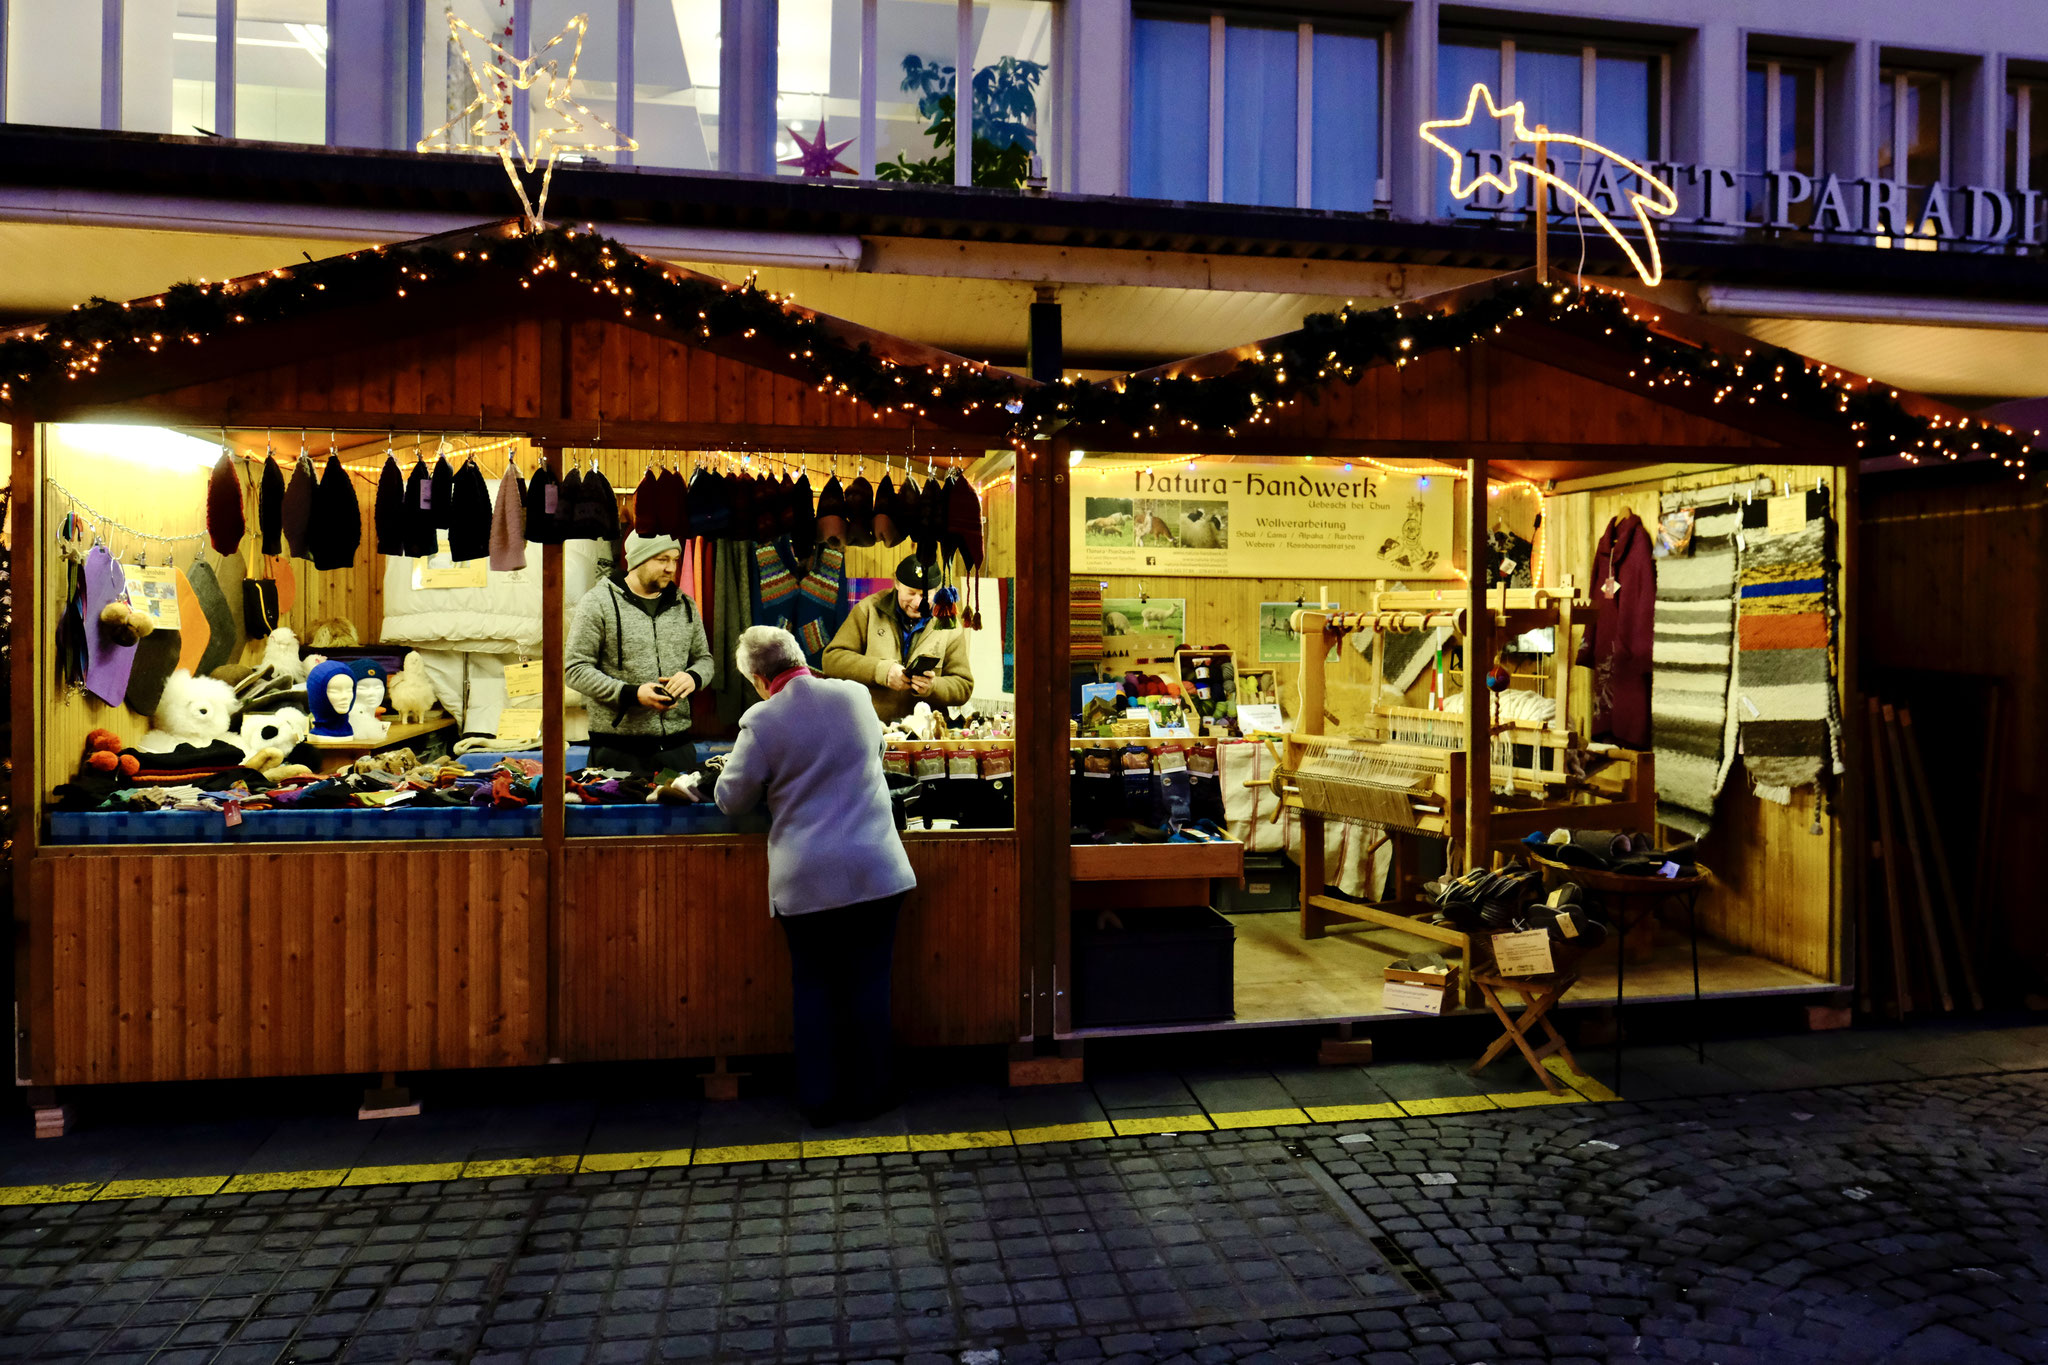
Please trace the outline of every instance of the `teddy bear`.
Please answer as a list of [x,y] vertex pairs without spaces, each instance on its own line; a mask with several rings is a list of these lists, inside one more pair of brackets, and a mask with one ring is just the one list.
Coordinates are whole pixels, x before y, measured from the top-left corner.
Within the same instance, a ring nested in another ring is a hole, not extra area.
[[238,703],[232,686],[218,679],[204,676],[196,677],[187,669],[177,669],[167,679],[150,729],[132,747],[143,752],[164,753],[186,744],[203,747],[228,736]]
[[155,631],[154,623],[148,614],[137,610],[127,602],[118,600],[109,603],[101,610],[100,619],[102,633],[117,645],[125,647],[135,645]]
[[390,679],[387,695],[389,705],[403,724],[421,724],[435,705],[435,692],[419,652],[413,651],[406,654],[400,671]]
[[120,752],[123,746],[118,736],[103,728],[96,728],[89,733],[86,739],[85,766],[94,771],[132,776],[139,770],[139,762],[134,755]]

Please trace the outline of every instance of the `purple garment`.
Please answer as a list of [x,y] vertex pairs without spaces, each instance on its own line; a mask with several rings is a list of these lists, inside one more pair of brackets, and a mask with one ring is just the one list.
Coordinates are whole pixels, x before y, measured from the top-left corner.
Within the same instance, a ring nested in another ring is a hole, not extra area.
[[[1608,739],[1630,749],[1647,750],[1651,747],[1650,694],[1656,590],[1654,560],[1649,534],[1641,520],[1632,511],[1610,521],[1597,544],[1592,577],[1592,599],[1598,609],[1587,623],[1577,662],[1593,666],[1591,738]],[[1610,580],[1618,586],[1611,596],[1604,589]]]
[[125,599],[125,576],[119,563],[104,546],[95,545],[88,551],[84,565],[84,595],[83,610],[87,660],[83,684],[86,691],[105,704],[115,707],[124,703],[137,646],[114,643],[101,621],[101,613],[109,604]]

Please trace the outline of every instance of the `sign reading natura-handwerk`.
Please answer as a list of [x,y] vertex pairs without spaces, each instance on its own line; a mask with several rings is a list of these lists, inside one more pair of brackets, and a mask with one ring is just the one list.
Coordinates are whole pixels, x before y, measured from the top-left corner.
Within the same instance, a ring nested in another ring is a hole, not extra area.
[[1071,538],[1073,571],[1080,574],[1167,575],[1345,580],[1450,578],[1455,481],[1451,476],[1392,474],[1377,470],[1347,472],[1336,466],[1300,464],[1177,464],[1138,469],[1091,470],[1085,463],[1074,471]]

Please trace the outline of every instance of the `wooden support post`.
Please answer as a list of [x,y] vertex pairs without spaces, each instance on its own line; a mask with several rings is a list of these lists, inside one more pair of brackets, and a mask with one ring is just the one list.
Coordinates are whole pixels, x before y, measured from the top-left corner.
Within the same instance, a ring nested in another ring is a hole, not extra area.
[[1071,937],[1071,802],[1068,735],[1070,555],[1068,441],[1057,438],[1026,442],[1017,453],[1015,490],[1017,559],[1016,618],[1016,836],[1019,876],[1020,974],[1026,997],[1020,1001],[1019,1033],[1024,1038],[1047,1038],[1070,1027]]
[[[549,1058],[561,1058],[566,1027],[559,1015],[564,996],[561,975],[568,958],[563,900],[565,893],[565,784],[566,762],[562,693],[565,684],[564,549],[559,543],[542,545],[541,605],[543,634],[541,739],[543,771],[541,831],[547,862],[547,929],[548,954],[545,1015]],[[541,456],[559,486],[563,461],[559,445],[541,446]]]
[[1982,1011],[1983,1001],[1974,964],[1974,945],[1964,923],[1949,860],[1937,823],[1935,806],[1924,768],[1910,709],[1901,706],[1898,710],[1898,738],[1905,757],[1905,769],[1910,786],[1917,797],[1922,826],[1927,833],[1928,851],[1936,872],[1936,883],[1941,891],[1962,979],[1973,1010]]
[[1867,700],[1866,720],[1867,748],[1871,768],[1869,790],[1872,803],[1877,810],[1878,850],[1882,863],[1890,944],[1890,962],[1894,988],[1890,1011],[1895,1019],[1911,1012],[1911,996],[1906,973],[1904,931],[1882,735],[1882,722],[1879,699],[1872,697]]
[[1922,849],[1917,815],[1911,795],[1895,708],[1888,703],[1882,707],[1886,743],[1891,763],[1891,774],[1898,797],[1899,821],[1905,835],[1913,873],[1928,964],[1932,973],[1936,993],[1944,1012],[1953,1012],[1953,1002],[1927,871],[1927,861]]
[[38,1139],[64,1137],[69,1129],[72,1116],[69,1106],[61,1104],[55,1087],[28,1087],[26,1094],[34,1125],[34,1136]]
[[1084,1079],[1084,1056],[1082,1043],[1077,1040],[1065,1040],[1049,1048],[1021,1042],[1010,1049],[1007,1073],[1008,1084],[1012,1087],[1022,1087],[1081,1083]]
[[[1300,675],[1301,707],[1292,727],[1295,734],[1317,735],[1324,734],[1326,702],[1325,663],[1328,650],[1327,628],[1330,615],[1318,609],[1300,612]],[[1314,902],[1326,892],[1325,848],[1325,822],[1322,814],[1304,808],[1298,813],[1302,840],[1299,916],[1300,936],[1306,940],[1324,937],[1327,915]]]
[[387,1071],[382,1074],[380,1086],[366,1089],[358,1113],[358,1119],[367,1120],[418,1116],[421,1112],[421,1104],[412,1098],[407,1088],[399,1085],[396,1073]]
[[1491,754],[1491,704],[1484,678],[1492,657],[1492,617],[1486,597],[1485,544],[1488,504],[1488,461],[1480,456],[1467,461],[1466,546],[1468,597],[1464,684],[1466,747],[1465,800],[1465,866],[1482,868],[1490,864]]
[[709,1101],[736,1101],[739,1096],[739,1082],[747,1073],[731,1071],[727,1069],[727,1059],[722,1055],[714,1058],[713,1071],[698,1074],[702,1082],[704,1098]]
[[[9,482],[9,566],[12,613],[10,636],[10,727],[12,843],[11,862],[16,1043],[15,1066],[18,1081],[49,1081],[55,1078],[55,955],[53,907],[36,893],[36,859],[39,846],[43,704],[40,667],[49,666],[41,650],[51,634],[45,630],[41,553],[49,539],[41,533],[42,493],[35,424],[18,421],[11,426],[12,445]],[[67,1121],[51,1090],[43,1092],[51,1097],[48,1105],[38,1106],[38,1136],[60,1136]],[[54,1131],[45,1132],[42,1111],[49,1108]]]

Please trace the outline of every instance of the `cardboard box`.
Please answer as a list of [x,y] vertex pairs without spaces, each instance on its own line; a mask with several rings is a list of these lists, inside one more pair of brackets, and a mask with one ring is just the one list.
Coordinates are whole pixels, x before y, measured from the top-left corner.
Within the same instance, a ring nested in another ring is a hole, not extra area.
[[1423,972],[1389,967],[1384,970],[1383,1005],[1388,1008],[1441,1015],[1447,1000],[1456,1001],[1457,968],[1439,972]]

